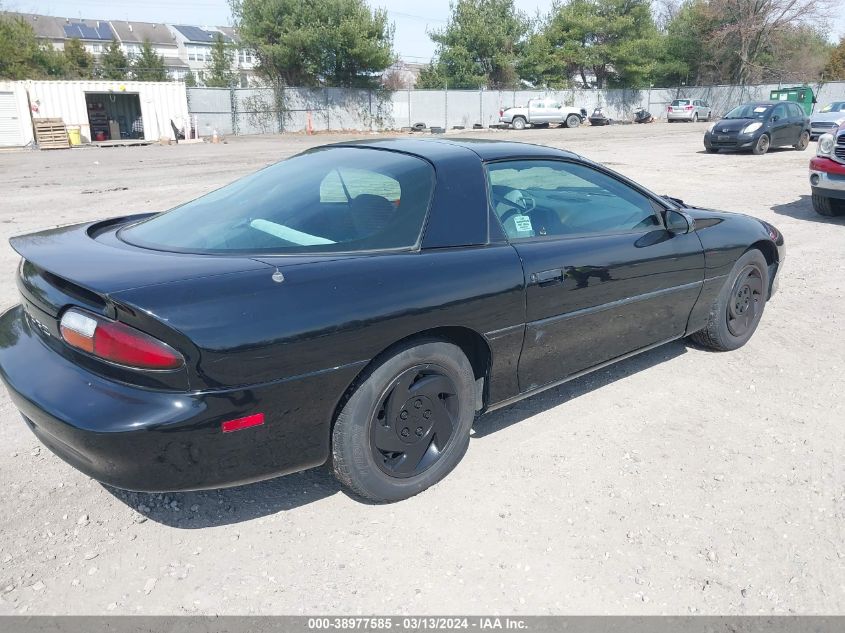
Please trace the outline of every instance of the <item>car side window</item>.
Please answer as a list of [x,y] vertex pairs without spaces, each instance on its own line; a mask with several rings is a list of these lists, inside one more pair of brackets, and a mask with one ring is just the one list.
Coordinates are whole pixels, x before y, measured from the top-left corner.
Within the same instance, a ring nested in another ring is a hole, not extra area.
[[796,104],[790,104],[792,112],[792,116],[796,118],[804,118],[805,115],[802,107]]
[[512,240],[526,239],[547,236],[566,236],[592,233],[646,231],[662,225],[648,197],[609,175],[588,166],[564,161],[522,160],[497,162],[487,165],[491,204],[508,238]]
[[773,121],[776,116],[779,120],[783,120],[784,118],[788,118],[789,114],[788,113],[786,104],[781,103],[777,105],[774,109],[772,113],[772,117]]

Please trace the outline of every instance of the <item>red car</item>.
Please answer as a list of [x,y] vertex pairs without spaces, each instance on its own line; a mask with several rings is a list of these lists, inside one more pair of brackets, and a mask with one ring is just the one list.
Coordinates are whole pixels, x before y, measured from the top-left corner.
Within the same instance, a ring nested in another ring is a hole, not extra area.
[[817,156],[810,160],[810,181],[812,192],[812,199],[814,210],[822,216],[838,216],[845,215],[845,125],[820,137],[817,146]]

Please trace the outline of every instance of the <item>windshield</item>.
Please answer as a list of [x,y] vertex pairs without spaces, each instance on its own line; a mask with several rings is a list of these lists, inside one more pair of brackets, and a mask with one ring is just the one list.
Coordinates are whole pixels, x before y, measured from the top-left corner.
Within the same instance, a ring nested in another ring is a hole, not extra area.
[[174,209],[122,230],[119,235],[125,242],[153,249],[186,252],[217,253],[235,252],[256,253],[346,252],[410,248],[417,244],[433,191],[434,170],[426,161],[400,153],[363,148],[330,147],[313,150],[278,163]]
[[823,113],[833,112],[837,112],[845,110],[845,102],[834,102],[828,104],[821,109],[820,112]]
[[744,104],[733,109],[723,118],[728,119],[764,119],[774,106],[770,104]]

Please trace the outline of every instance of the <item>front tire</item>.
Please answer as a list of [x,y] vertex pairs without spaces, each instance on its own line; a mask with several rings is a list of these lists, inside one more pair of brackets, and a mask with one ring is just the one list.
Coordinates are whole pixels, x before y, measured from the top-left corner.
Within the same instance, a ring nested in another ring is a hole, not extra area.
[[414,496],[443,479],[460,461],[468,447],[470,430],[475,414],[475,385],[473,369],[463,352],[455,345],[439,341],[418,342],[398,349],[393,355],[367,374],[338,415],[332,434],[333,469],[338,481],[355,493],[373,502],[394,502]]
[[570,128],[577,128],[581,123],[581,119],[578,115],[572,114],[566,118],[565,123],[565,127]]
[[770,137],[766,134],[762,134],[754,145],[752,149],[752,153],[756,155],[761,155],[765,154],[768,150],[770,146]]
[[735,264],[717,299],[713,302],[705,328],[691,335],[691,340],[704,347],[719,351],[728,351],[737,349],[745,344],[755,332],[763,313],[769,290],[768,265],[762,253],[756,249],[751,249],[741,256]]
[[801,134],[797,143],[792,147],[798,151],[804,151],[808,147],[810,140],[810,134],[805,129]]
[[512,126],[514,130],[525,130],[527,123],[525,117],[515,117],[512,121]]
[[845,215],[845,200],[836,199],[816,194],[812,194],[812,202],[814,210],[820,215],[827,217],[835,217]]

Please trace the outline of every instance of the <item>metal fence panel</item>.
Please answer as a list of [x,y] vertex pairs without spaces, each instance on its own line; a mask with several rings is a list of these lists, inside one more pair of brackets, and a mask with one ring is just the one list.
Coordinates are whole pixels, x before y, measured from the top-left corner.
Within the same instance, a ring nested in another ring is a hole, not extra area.
[[424,123],[427,127],[438,126],[443,127],[447,125],[446,102],[447,97],[446,91],[440,90],[413,90],[411,95],[412,125],[419,123]]
[[188,109],[191,115],[195,115],[199,124],[198,130],[201,136],[211,136],[215,130],[221,134],[233,134],[232,99],[231,91],[226,88],[187,88]]
[[[334,88],[188,88],[187,93],[190,114],[199,116],[200,133],[208,137],[215,130],[224,134],[258,134],[306,131],[309,126],[313,131],[370,130],[400,129],[420,122],[430,126],[470,128],[477,123],[487,127],[498,123],[499,111],[514,106],[526,105],[530,99],[552,98],[566,105],[586,109],[589,113],[596,107],[603,107],[612,119],[630,120],[636,107],[644,107],[657,117],[665,118],[668,105],[676,98],[704,99],[711,105],[714,116],[720,116],[738,104],[751,100],[768,99],[771,90],[779,87],[776,83],[752,86],[695,86],[670,88],[537,91],[446,90],[409,90],[389,91]],[[845,81],[814,86],[819,104],[845,99]]]
[[236,134],[258,134],[277,133],[281,131],[281,124],[275,90],[269,88],[241,88],[233,90],[236,111],[235,124]]

